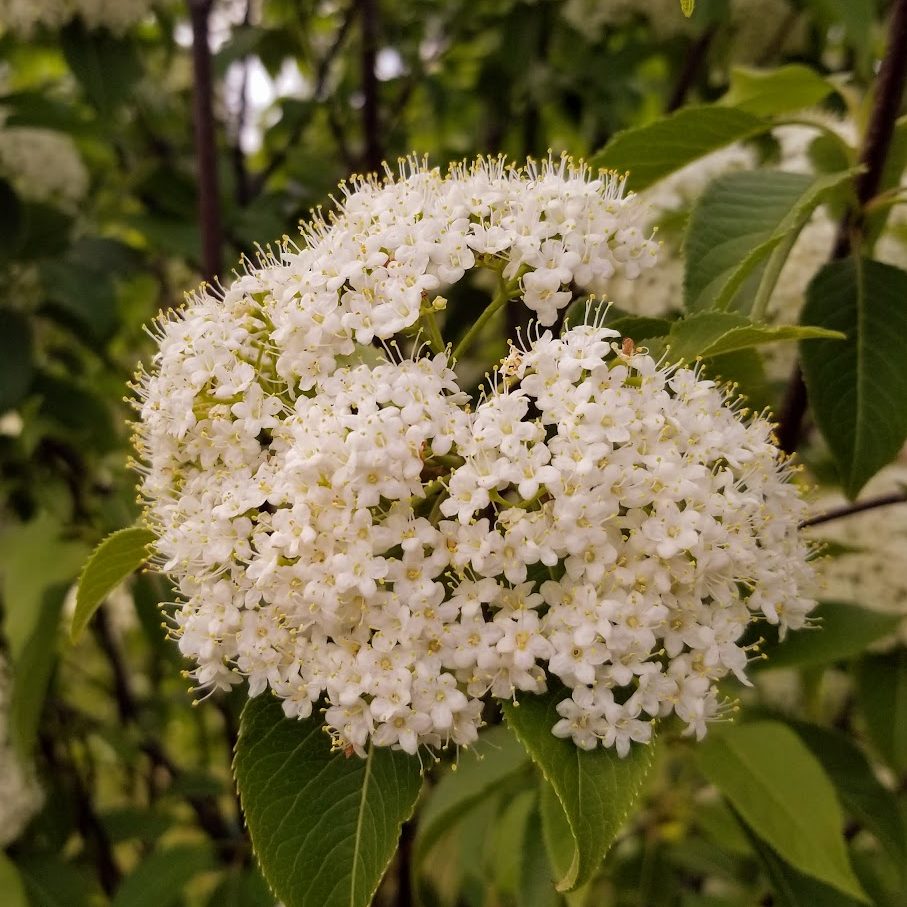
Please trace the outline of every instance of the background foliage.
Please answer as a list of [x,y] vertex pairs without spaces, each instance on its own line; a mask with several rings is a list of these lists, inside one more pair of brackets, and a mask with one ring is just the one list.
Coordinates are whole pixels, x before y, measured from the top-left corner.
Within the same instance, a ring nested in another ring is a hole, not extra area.
[[[630,174],[629,187],[646,193],[662,237],[664,265],[649,279],[615,291],[615,323],[638,342],[693,359],[781,416],[780,442],[805,463],[819,514],[857,498],[887,505],[816,525],[811,531],[828,545],[820,629],[782,642],[753,627],[754,658],[769,654],[751,689],[727,683],[740,714],[697,745],[665,726],[655,748],[620,761],[577,762],[568,745],[532,731],[548,706],[543,699],[493,717],[476,756],[429,766],[423,788],[402,754],[375,756],[376,778],[393,775],[400,798],[367,833],[374,851],[337,903],[365,903],[393,852],[397,828],[419,803],[375,902],[474,907],[742,907],[746,905],[900,905],[907,896],[907,568],[906,467],[898,459],[907,435],[907,220],[900,214],[907,142],[899,95],[882,112],[885,65],[907,48],[905,4],[863,0],[699,0],[688,20],[676,0],[349,0],[216,0],[150,4],[128,23],[61,13],[50,25],[34,24],[14,0],[0,0],[0,592],[4,665],[0,710],[0,891],[9,905],[267,905],[275,902],[257,868],[230,775],[244,691],[193,707],[158,608],[172,596],[161,576],[133,572],[145,556],[142,529],[117,535],[91,561],[77,601],[73,583],[98,540],[136,521],[124,387],[137,361],[152,349],[141,326],[204,277],[230,273],[240,258],[286,233],[344,177],[414,150],[441,164],[488,150],[521,157],[563,150]],[[334,904],[332,878],[294,902],[295,882],[256,831],[278,824],[284,782],[302,793],[290,825],[328,814],[342,848],[351,816],[289,773],[270,785],[276,748],[260,755],[241,747],[235,771],[245,791],[262,788],[247,816],[270,884],[290,903]],[[210,30],[215,153],[198,168],[197,130],[205,112],[193,107],[193,30]],[[275,704],[256,701],[241,730],[254,743],[256,722],[274,723]],[[280,727],[287,754],[313,737],[305,722]],[[358,761],[334,767],[340,784],[360,785]],[[493,353],[517,325],[500,323],[486,341]],[[882,120],[893,128],[882,148],[876,134]],[[793,369],[798,338],[805,386]]]

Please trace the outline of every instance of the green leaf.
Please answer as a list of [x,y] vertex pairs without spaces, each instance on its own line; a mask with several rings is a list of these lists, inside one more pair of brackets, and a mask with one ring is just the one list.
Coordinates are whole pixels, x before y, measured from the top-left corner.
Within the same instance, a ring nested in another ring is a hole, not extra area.
[[6,907],[29,907],[24,883],[15,863],[0,849],[0,889],[3,893],[3,902]]
[[88,99],[102,115],[108,116],[130,96],[133,86],[142,73],[141,63],[133,44],[128,38],[117,37],[102,29],[88,30],[80,19],[75,19],[60,32],[60,43],[66,62],[81,85]]
[[31,325],[27,317],[18,311],[0,306],[0,415],[18,405],[28,393],[34,373],[34,346]]
[[249,701],[243,711],[234,764],[235,776],[253,846],[263,872],[275,894],[289,907],[367,907],[395,850],[402,823],[411,815],[422,784],[419,759],[385,747],[372,747],[366,759],[333,751],[318,714],[304,721],[286,719],[278,700],[264,695]]
[[248,868],[231,867],[226,876],[207,902],[207,907],[274,907],[274,899],[268,889],[267,885],[256,868],[253,866]]
[[900,649],[886,654],[865,656],[858,665],[856,674],[858,699],[870,739],[875,748],[890,766],[900,773],[907,772],[907,650]]
[[36,738],[44,700],[56,660],[59,623],[68,587],[64,584],[45,588],[36,605],[36,611],[32,616],[33,630],[15,661],[11,694],[9,719],[11,736],[18,752],[24,758],[29,758]]
[[[540,807],[538,803],[530,814],[521,848],[522,858],[517,901],[519,907],[559,907],[560,900],[555,890],[556,880],[546,850]],[[555,795],[552,791],[557,811],[564,815]]]
[[706,778],[719,789],[758,836],[774,848],[796,869],[858,899],[866,899],[849,863],[842,833],[844,819],[834,788],[819,763],[793,731],[778,722],[762,721],[713,730],[697,750],[698,763]]
[[17,864],[26,887],[31,907],[93,907],[106,901],[93,879],[89,878],[84,870],[62,860],[56,854],[55,853],[27,854],[17,858]]
[[778,855],[778,853],[750,829],[745,822],[741,822],[765,871],[777,900],[778,907],[836,907],[858,907],[863,902],[855,899],[807,875],[800,873]]
[[[815,176],[777,171],[761,170],[727,173],[711,182],[694,207],[689,220],[685,241],[684,295],[686,308],[691,311],[729,308],[746,280],[760,265],[766,267],[762,280],[768,285],[757,289],[756,298],[766,302],[795,238],[814,210],[832,191],[851,180],[853,170]],[[748,311],[754,302],[743,300],[742,311]]]
[[791,64],[771,69],[758,69],[739,67],[732,69],[729,89],[719,103],[759,116],[771,116],[801,110],[815,105],[836,90],[835,86],[810,67],[800,64]]
[[691,362],[698,358],[705,358],[727,354],[773,342],[799,340],[815,338],[843,339],[843,335],[826,329],[788,325],[778,326],[751,323],[745,316],[728,312],[700,312],[674,322],[668,335],[667,342],[673,360]]
[[41,604],[46,589],[74,579],[88,554],[88,548],[80,542],[61,540],[59,523],[51,514],[43,513],[28,523],[9,528],[0,538],[0,586],[5,612],[4,631],[14,663],[18,659],[40,620]]
[[766,650],[767,659],[754,665],[760,670],[779,668],[827,665],[835,662],[854,658],[862,654],[870,644],[894,632],[903,620],[902,615],[877,612],[851,604],[832,602],[822,602],[810,616],[822,622],[814,629],[808,629],[789,635],[784,642]]
[[592,167],[630,173],[629,184],[634,191],[641,190],[703,156],[737,141],[748,139],[769,129],[769,122],[746,112],[732,107],[710,106],[690,106],[646,125],[619,132],[589,161]]
[[907,828],[892,794],[879,781],[867,758],[848,736],[838,731],[794,720],[791,726],[823,766],[836,789],[844,809],[862,825],[873,833],[897,863],[902,864],[907,853]]
[[535,808],[537,796],[535,790],[526,789],[521,791],[506,803],[491,829],[490,868],[496,893],[514,898],[520,885],[520,878],[523,865],[522,860],[530,816]]
[[809,285],[801,321],[845,333],[846,341],[817,341],[802,345],[801,364],[814,417],[833,454],[845,492],[853,499],[876,472],[895,458],[907,439],[907,305],[907,272],[875,261],[851,259],[826,265]]
[[77,640],[95,612],[110,592],[144,563],[148,556],[148,547],[155,539],[154,533],[143,527],[136,526],[123,529],[113,533],[99,543],[84,567],[79,580],[76,603],[70,632],[73,641]]
[[635,745],[626,758],[620,758],[613,749],[580,750],[572,741],[555,737],[550,731],[560,718],[555,708],[565,694],[561,691],[538,696],[526,695],[518,703],[504,702],[504,712],[508,723],[555,792],[566,817],[574,843],[572,860],[560,879],[557,890],[568,891],[577,888],[589,880],[596,871],[638,798],[643,783],[653,761],[653,745]]
[[172,907],[180,902],[184,888],[196,876],[212,869],[215,865],[211,848],[199,845],[183,845],[162,848],[151,853],[123,880],[112,901],[112,907]]
[[812,6],[820,20],[827,26],[843,27],[848,42],[866,62],[872,57],[874,28],[877,21],[877,0],[806,0],[808,6]]
[[116,294],[114,285],[108,273],[96,269],[68,256],[62,260],[49,260],[41,263],[40,272],[47,300],[53,310],[63,314],[67,322],[74,322],[78,329],[87,329],[93,339],[106,339],[117,327]]
[[418,828],[414,845],[414,861],[418,865],[442,834],[446,831],[466,812],[500,790],[503,786],[527,773],[529,762],[526,752],[508,728],[501,726],[483,732],[475,746],[460,757],[455,771],[449,771],[431,791],[420,811]]

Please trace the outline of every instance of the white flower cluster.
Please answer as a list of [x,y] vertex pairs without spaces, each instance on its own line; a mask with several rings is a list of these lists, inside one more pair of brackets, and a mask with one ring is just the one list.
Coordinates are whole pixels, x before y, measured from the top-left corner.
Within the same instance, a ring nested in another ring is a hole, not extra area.
[[746,421],[715,386],[688,370],[665,369],[602,326],[575,326],[558,339],[548,330],[508,357],[474,409],[458,382],[449,352],[405,337],[436,334],[441,290],[480,266],[498,275],[504,299],[528,306],[545,326],[582,290],[601,288],[614,273],[636,274],[654,262],[654,247],[637,225],[639,206],[613,178],[595,177],[561,159],[519,169],[482,159],[447,176],[412,162],[401,180],[355,182],[339,211],[309,227],[302,250],[286,249],[219,295],[202,291],[177,318],[160,320],[156,366],[139,383],[141,484],[162,567],[174,577],[184,600],[174,616],[176,636],[200,686],[227,687],[247,676],[251,696],[271,688],[289,716],[307,717],[320,701],[337,745],[362,754],[369,741],[415,752],[419,746],[468,745],[476,738],[484,698],[542,692],[551,682],[568,687],[554,732],[588,749],[602,743],[625,754],[632,740],[647,740],[655,717],[675,711],[698,735],[720,708],[714,683],[730,670],[742,678],[748,655],[736,642],[754,615],[797,628],[812,604],[804,595],[811,571],[796,530],[802,507],[762,419]]
[[18,34],[28,37],[41,27],[52,29],[60,28],[78,17],[90,29],[105,28],[117,34],[122,34],[146,17],[152,8],[154,0],[0,0],[0,25]]
[[[818,587],[822,597],[831,601],[848,602],[879,612],[902,615],[904,619],[894,636],[903,644],[907,644],[907,503],[899,503],[868,510],[815,526],[809,533],[816,541],[833,544],[834,548],[829,555],[816,561]],[[902,455],[901,459],[882,470],[868,484],[860,496],[866,499],[907,489],[907,456]],[[848,503],[840,493],[826,492],[818,496],[811,508],[816,514],[822,513]]]
[[0,124],[0,176],[7,178],[21,197],[30,201],[52,204],[65,211],[73,211],[87,193],[89,181],[88,172],[70,136],[49,130],[29,127],[5,127]]
[[9,719],[11,678],[5,657],[0,656],[0,848],[5,847],[17,838],[31,819],[43,804],[44,795],[35,778],[33,772],[23,765],[9,734]]

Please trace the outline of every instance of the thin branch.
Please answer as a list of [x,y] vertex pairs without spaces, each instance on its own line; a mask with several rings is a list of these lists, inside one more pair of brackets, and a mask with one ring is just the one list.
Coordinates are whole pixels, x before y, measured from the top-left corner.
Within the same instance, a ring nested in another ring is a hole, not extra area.
[[665,113],[671,113],[682,107],[707,58],[710,47],[718,30],[716,24],[712,24],[709,28],[702,32],[692,44],[688,47],[684,63],[678,74],[677,80],[665,109]]
[[213,109],[213,87],[211,54],[209,42],[209,21],[213,0],[187,0],[193,36],[192,55],[194,80],[193,95],[193,117],[198,186],[198,208],[202,242],[202,270],[206,280],[213,281],[221,271],[222,257],[222,232],[219,189],[217,173],[217,150]]
[[363,100],[362,123],[364,136],[364,168],[370,172],[379,172],[383,159],[379,110],[378,81],[376,71],[376,62],[378,46],[378,0],[358,0],[358,5],[361,33],[361,73]]
[[836,508],[822,514],[807,519],[798,524],[801,529],[822,524],[840,519],[855,514],[878,508],[901,503],[907,503],[907,489],[895,492]]
[[[847,258],[859,245],[865,206],[877,195],[882,178],[907,80],[907,0],[895,0],[890,22],[887,49],[879,71],[873,107],[860,156],[860,163],[865,167],[855,180],[856,205],[846,213],[841,223],[832,255],[833,261]],[[790,380],[782,409],[777,433],[779,445],[786,453],[793,453],[797,448],[801,438],[803,421],[808,405],[807,391],[800,368],[797,366]]]
[[[335,34],[334,39],[324,55],[319,61],[315,73],[315,82],[312,96],[316,102],[325,102],[324,96],[332,64],[343,46],[355,19],[357,10],[355,4],[350,4]],[[298,145],[308,121],[301,118],[294,128],[284,147],[275,153],[267,165],[257,176],[253,192],[253,197],[261,192],[270,178],[285,162],[292,150]],[[341,153],[348,162],[349,154],[344,138],[341,143]],[[330,124],[336,139],[338,131],[332,121]],[[342,128],[340,134],[342,138]]]
[[[252,187],[244,151],[242,145],[242,141],[248,117],[248,100],[247,96],[250,66],[248,54],[241,60],[242,70],[239,89],[240,94],[238,107],[234,126],[235,134],[231,149],[231,156],[236,186],[236,199],[239,205],[244,206],[248,204],[252,197]],[[243,26],[247,27],[251,24],[252,0],[246,0],[242,22]]]

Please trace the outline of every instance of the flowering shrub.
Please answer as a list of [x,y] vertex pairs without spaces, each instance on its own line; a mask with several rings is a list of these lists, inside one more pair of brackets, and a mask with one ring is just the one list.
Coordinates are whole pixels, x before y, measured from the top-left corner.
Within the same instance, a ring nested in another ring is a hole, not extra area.
[[[665,367],[601,324],[570,326],[559,339],[539,328],[508,356],[473,410],[435,323],[444,289],[478,267],[498,274],[500,290],[488,309],[524,304],[549,326],[579,289],[600,290],[617,270],[631,278],[654,264],[654,246],[636,226],[641,209],[612,176],[594,177],[564,160],[516,169],[482,159],[447,176],[411,161],[401,180],[355,182],[338,211],[308,226],[301,251],[288,246],[220,294],[203,288],[176,318],[158,321],[161,352],[140,385],[138,445],[145,464],[142,486],[162,568],[174,576],[186,601],[173,618],[182,653],[196,660],[199,685],[227,688],[245,674],[253,696],[271,687],[288,716],[308,717],[323,694],[335,745],[365,754],[368,740],[415,753],[419,745],[473,744],[482,720],[481,698],[544,692],[550,675],[570,689],[553,732],[588,750],[602,743],[626,755],[631,740],[649,741],[654,719],[674,711],[700,738],[720,707],[715,683],[730,670],[745,680],[746,650],[736,645],[754,611],[785,628],[801,626],[809,609],[807,548],[796,536],[801,506],[762,417],[747,422],[715,385],[692,370]],[[405,333],[416,330],[411,356],[404,358]]]

